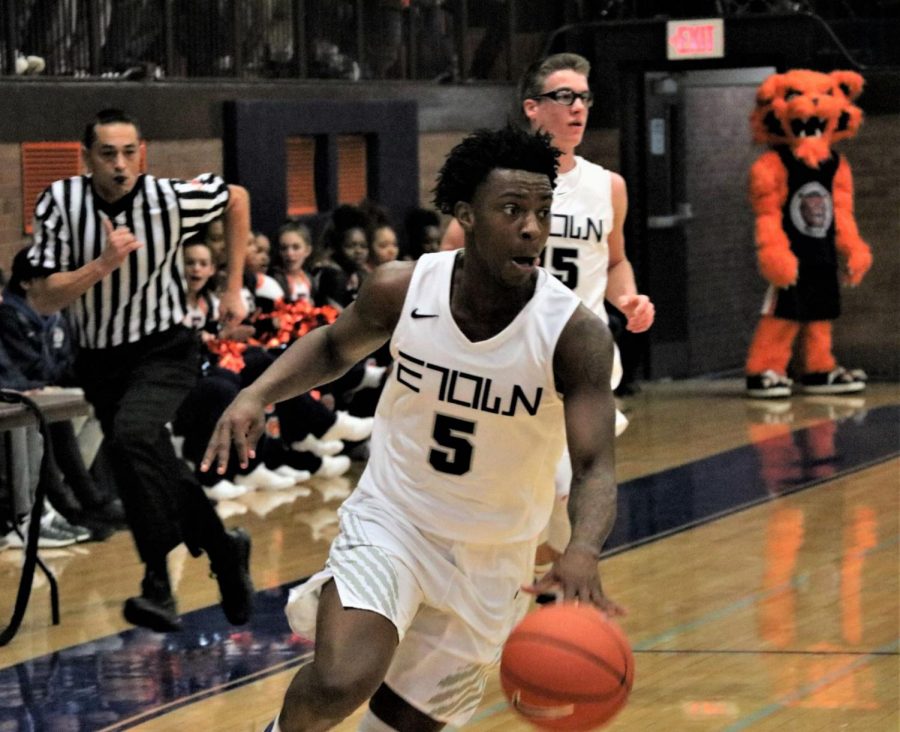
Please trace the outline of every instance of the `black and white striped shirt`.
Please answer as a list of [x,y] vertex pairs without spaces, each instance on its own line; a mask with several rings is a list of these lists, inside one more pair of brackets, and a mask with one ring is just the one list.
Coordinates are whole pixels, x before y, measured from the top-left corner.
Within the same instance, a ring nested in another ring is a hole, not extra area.
[[199,231],[202,226],[223,214],[229,195],[226,183],[220,176],[206,173],[190,181],[141,176],[130,193],[111,205],[96,196],[88,175],[54,181],[40,196],[35,206],[33,244],[28,257],[33,265],[52,272],[75,270],[100,256],[107,244],[102,219],[109,216],[115,226],[127,226],[143,246],[132,252],[119,268],[89,289],[72,304],[71,313],[78,329],[80,345],[85,348],[105,348],[138,341],[151,334],[165,331],[184,320],[186,312],[185,279],[181,245]]

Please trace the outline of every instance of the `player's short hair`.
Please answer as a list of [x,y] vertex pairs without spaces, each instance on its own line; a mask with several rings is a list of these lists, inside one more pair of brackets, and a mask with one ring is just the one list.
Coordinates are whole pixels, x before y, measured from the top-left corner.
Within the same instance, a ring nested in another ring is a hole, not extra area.
[[101,125],[121,123],[133,125],[137,130],[139,140],[141,137],[141,132],[139,124],[136,118],[120,109],[116,108],[107,108],[98,112],[93,120],[86,125],[82,139],[82,143],[85,149],[89,150],[97,138],[96,133],[96,126]]
[[434,205],[443,212],[451,215],[458,201],[471,202],[478,187],[494,169],[521,170],[546,175],[551,186],[555,185],[557,162],[560,152],[550,144],[550,136],[541,132],[533,133],[511,125],[497,130],[482,129],[470,134],[452,149],[439,172],[434,193]]
[[520,78],[517,85],[517,92],[512,115],[514,121],[526,129],[530,128],[530,123],[522,108],[523,102],[539,95],[543,92],[546,79],[555,72],[563,70],[571,70],[586,77],[590,74],[591,64],[585,57],[575,53],[563,52],[540,58],[531,63],[523,73]]

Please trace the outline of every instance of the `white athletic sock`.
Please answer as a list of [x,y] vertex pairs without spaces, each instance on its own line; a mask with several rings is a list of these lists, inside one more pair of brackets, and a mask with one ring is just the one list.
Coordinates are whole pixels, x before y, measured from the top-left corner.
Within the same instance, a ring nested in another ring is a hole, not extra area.
[[387,724],[381,720],[369,709],[361,720],[356,732],[397,732],[394,727]]

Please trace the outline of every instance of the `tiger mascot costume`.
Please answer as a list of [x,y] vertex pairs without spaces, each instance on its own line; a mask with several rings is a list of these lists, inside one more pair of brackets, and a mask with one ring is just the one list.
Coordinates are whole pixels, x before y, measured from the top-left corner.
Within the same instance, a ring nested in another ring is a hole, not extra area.
[[770,147],[753,164],[750,174],[750,196],[755,216],[755,237],[759,270],[769,284],[760,320],[751,343],[746,364],[747,396],[762,398],[790,396],[794,382],[786,375],[796,339],[800,336],[798,388],[804,393],[831,394],[858,392],[865,388],[866,373],[839,367],[832,352],[832,322],[840,315],[840,284],[858,285],[872,264],[870,248],[860,237],[854,217],[853,183],[850,165],[842,155],[832,149],[833,143],[855,136],[862,121],[862,111],[853,103],[862,91],[863,77],[849,70],[823,73],[807,70],[792,70],[768,77],[757,90],[756,105],[751,117],[754,141]]

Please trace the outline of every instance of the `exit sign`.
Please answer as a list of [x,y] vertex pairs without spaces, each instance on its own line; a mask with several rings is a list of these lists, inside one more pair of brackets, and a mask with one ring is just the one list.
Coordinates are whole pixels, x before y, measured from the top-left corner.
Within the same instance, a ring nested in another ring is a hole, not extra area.
[[724,24],[721,18],[713,19],[679,20],[667,21],[667,58],[671,60],[713,58],[720,58],[724,56]]

